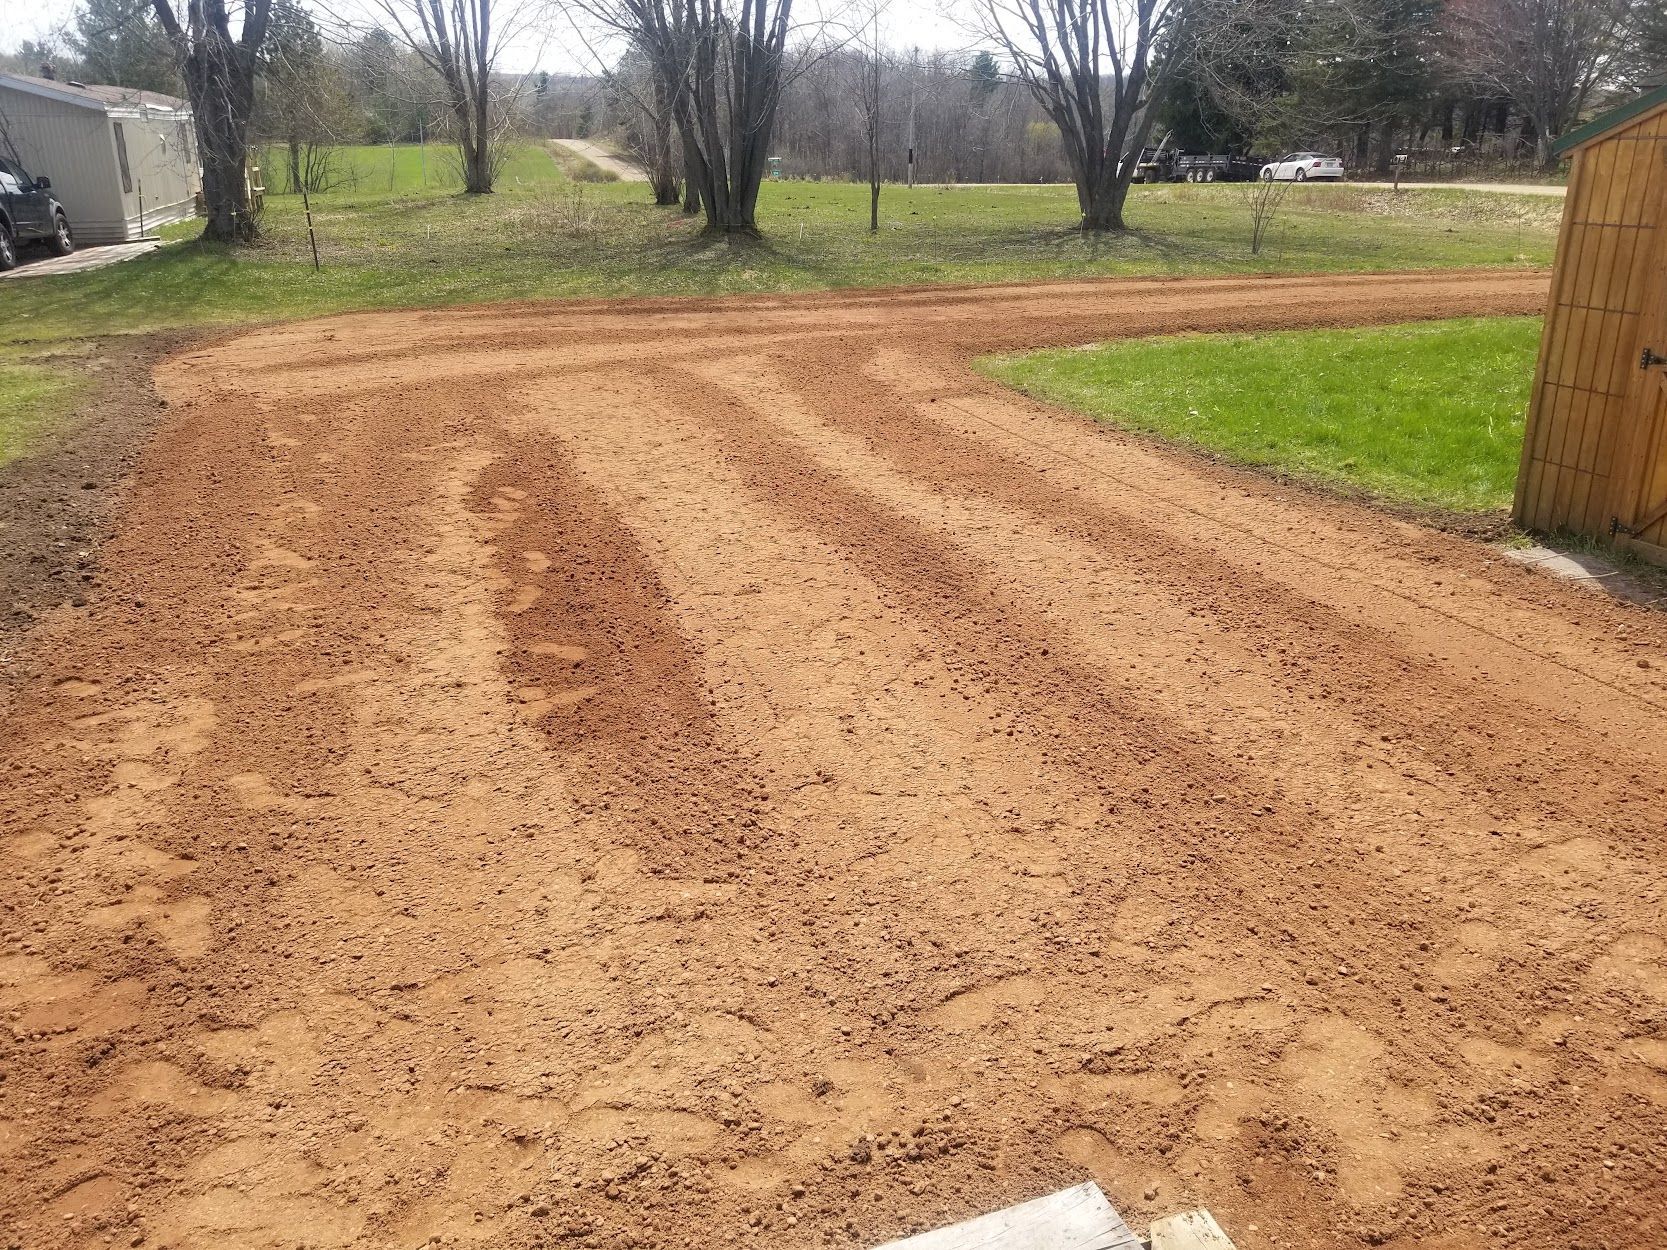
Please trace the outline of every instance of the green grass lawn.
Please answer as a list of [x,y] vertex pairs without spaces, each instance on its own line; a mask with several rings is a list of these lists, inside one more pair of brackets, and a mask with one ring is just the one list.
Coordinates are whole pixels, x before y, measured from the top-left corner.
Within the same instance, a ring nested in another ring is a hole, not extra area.
[[[1395,194],[1378,187],[1293,189],[1262,255],[1251,257],[1242,187],[1184,185],[1134,188],[1128,214],[1133,233],[1113,238],[1088,238],[1073,229],[1076,199],[1070,187],[885,188],[880,233],[868,234],[865,185],[792,182],[765,185],[760,204],[761,244],[730,246],[701,235],[698,220],[650,205],[644,184],[576,182],[544,150],[530,145],[512,151],[494,196],[462,196],[449,150],[430,147],[342,149],[340,184],[312,200],[323,273],[314,273],[299,196],[269,195],[261,244],[236,250],[189,240],[105,270],[8,284],[2,343],[39,343],[100,333],[289,318],[359,308],[436,305],[531,297],[720,293],[1089,276],[1345,270],[1549,263],[1560,203],[1529,197],[1431,190]],[[281,186],[280,153],[267,153],[268,182]],[[172,237],[195,236],[195,222],[167,228]]]
[[1357,330],[1173,337],[985,360],[984,371],[1033,395],[1132,430],[1158,434],[1244,464],[1273,467],[1324,484],[1354,489],[1396,502],[1466,512],[1493,512],[1510,506],[1540,328],[1539,318],[1497,317],[1430,322]]
[[0,466],[25,452],[36,435],[48,426],[72,399],[81,386],[80,376],[75,372],[16,362],[6,355],[0,355]]

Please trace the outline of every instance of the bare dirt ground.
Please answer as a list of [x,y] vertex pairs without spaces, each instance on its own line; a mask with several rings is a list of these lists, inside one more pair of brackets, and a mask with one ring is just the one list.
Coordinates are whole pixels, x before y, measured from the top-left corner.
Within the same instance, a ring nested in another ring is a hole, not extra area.
[[26,454],[0,464],[0,712],[36,658],[25,643],[39,613],[57,606],[82,606],[100,591],[98,549],[110,536],[112,519],[137,458],[164,412],[150,376],[157,362],[188,340],[181,333],[99,339],[31,357],[36,362],[79,371],[85,380],[70,417],[40,436]]
[[1132,1220],[1206,1203],[1243,1246],[1658,1247],[1667,1242],[1667,955],[1662,842],[1667,669],[1660,618],[1536,577],[1479,546],[1101,430],[1004,392],[968,368],[976,352],[1166,331],[1353,323],[1539,308],[1544,274],[1096,283],[740,300],[532,306],[337,317],[187,350],[157,371],[173,407],[142,460],[94,598],[47,613],[30,642],[44,670],[17,696],[4,747],[0,1229],[19,1247],[860,1246],[1095,1177]]

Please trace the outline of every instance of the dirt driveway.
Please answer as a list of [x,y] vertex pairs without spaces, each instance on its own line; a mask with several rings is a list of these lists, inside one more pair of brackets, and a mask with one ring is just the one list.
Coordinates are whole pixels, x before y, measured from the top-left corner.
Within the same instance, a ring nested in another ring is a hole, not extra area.
[[553,141],[605,171],[614,173],[621,182],[647,182],[648,178],[643,169],[626,159],[616,156],[600,145],[577,139],[566,139]]
[[1662,863],[1667,661],[1657,620],[1511,567],[1483,548],[1159,450],[1008,395],[968,369],[975,352],[1169,330],[1324,325],[1538,308],[1545,275],[1111,282],[695,302],[527,306],[343,317],[249,334],[160,367],[172,412],[143,462],[97,598],[46,620],[34,643],[53,671],[19,696],[4,751],[0,1230],[25,1247],[660,1247],[863,1245],[1095,1177],[1131,1219],[1207,1203],[1243,1246],[1661,1246],[1667,1145],[1667,952]]

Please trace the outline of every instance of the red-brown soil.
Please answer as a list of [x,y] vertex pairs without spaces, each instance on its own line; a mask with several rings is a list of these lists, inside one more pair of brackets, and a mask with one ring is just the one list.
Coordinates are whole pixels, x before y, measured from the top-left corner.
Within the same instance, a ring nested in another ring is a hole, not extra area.
[[1652,1247],[1667,1243],[1667,920],[1663,898],[1667,669],[1660,619],[1510,566],[1486,547],[1114,434],[1007,393],[970,370],[975,353],[1171,331],[1334,325],[1540,308],[1543,273],[1055,284],[762,299],[546,305],[350,316],[256,332],[171,358],[156,375],[172,406],[141,461],[92,597],[41,617],[4,741],[0,1231],[20,1247],[861,1246],[1094,1178],[1131,1219],[1209,1206],[1241,1246]]

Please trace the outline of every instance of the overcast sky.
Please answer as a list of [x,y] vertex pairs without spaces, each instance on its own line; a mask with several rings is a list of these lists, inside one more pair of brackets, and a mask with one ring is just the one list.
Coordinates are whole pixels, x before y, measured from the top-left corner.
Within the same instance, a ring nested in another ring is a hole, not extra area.
[[[918,46],[924,50],[959,48],[969,44],[968,36],[946,14],[946,10],[964,0],[893,0],[882,23],[887,33],[887,42],[900,47]],[[518,39],[506,55],[503,69],[512,72],[541,69],[556,73],[592,69],[590,54],[575,41],[570,27],[560,19],[550,30]],[[36,39],[70,28],[78,0],[0,0],[9,12],[0,35],[0,51],[13,51],[25,39]],[[303,0],[309,8],[320,14],[345,15],[356,9],[367,15],[373,11],[368,0]],[[795,0],[795,14],[809,15],[815,0]]]

